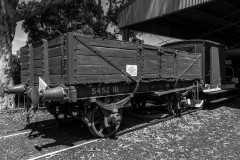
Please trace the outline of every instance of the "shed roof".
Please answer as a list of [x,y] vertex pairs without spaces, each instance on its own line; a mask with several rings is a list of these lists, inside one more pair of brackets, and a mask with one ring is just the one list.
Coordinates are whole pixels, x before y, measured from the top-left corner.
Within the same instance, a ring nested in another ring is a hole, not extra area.
[[172,37],[184,39],[207,39],[228,45],[230,47],[234,48],[240,46],[240,0],[134,0],[123,9],[119,14],[119,24],[120,28],[126,28],[134,30],[167,36]]

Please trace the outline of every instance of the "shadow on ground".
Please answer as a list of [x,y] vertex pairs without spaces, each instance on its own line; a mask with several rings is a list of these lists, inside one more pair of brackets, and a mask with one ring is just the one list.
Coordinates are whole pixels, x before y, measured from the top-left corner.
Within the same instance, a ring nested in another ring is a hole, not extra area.
[[[61,126],[57,125],[55,119],[51,119],[45,121],[35,122],[31,123],[24,128],[24,130],[29,129],[31,129],[31,133],[28,136],[29,139],[37,139],[35,138],[49,139],[54,140],[54,142],[41,144],[35,146],[35,148],[39,151],[52,147],[60,145],[69,146],[74,146],[75,143],[85,140],[89,140],[97,138],[92,135],[85,124],[79,120],[68,121],[65,125]],[[141,126],[142,124],[149,123],[154,119],[152,118],[143,119],[139,118],[130,116],[129,112],[135,112],[131,110],[124,110],[123,113],[123,120],[120,128],[118,132],[123,132],[126,130],[128,130],[137,126]],[[230,101],[219,104],[211,105],[203,109],[206,110],[213,110],[218,108],[222,106],[237,108],[238,108],[236,104],[236,103],[240,104],[240,100],[236,99]],[[162,114],[167,114],[167,110],[156,106],[152,106],[149,111],[154,110],[154,112],[160,111],[158,112]],[[55,126],[52,128],[44,129],[42,129],[47,127],[48,126]],[[166,115],[163,119],[167,117],[170,117]],[[111,137],[114,138],[116,137]]]

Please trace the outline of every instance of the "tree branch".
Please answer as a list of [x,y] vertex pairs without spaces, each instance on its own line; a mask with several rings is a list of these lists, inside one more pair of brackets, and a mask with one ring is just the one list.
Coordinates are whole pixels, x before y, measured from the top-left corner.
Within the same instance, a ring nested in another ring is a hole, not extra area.
[[41,13],[54,6],[65,4],[71,2],[71,0],[29,0],[27,4],[23,5],[19,5],[17,8],[17,9],[15,17],[15,22],[17,22],[26,19],[30,18],[35,15]]

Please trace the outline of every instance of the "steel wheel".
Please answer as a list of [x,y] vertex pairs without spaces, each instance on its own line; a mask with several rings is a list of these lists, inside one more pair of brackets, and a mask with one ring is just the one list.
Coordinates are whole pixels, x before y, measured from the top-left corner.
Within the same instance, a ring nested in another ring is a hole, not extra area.
[[170,96],[169,94],[168,101],[168,108],[169,114],[174,115],[179,115],[177,116],[181,115],[182,109],[180,105],[179,99],[178,99],[176,94],[171,94]]
[[[109,137],[115,134],[119,128],[120,126],[121,122],[117,124],[112,124],[108,127],[105,127],[104,120],[104,116],[103,109],[102,109],[99,107],[94,107],[88,114],[88,118],[89,122],[88,127],[90,131],[94,136],[101,137]],[[120,116],[122,116],[122,113],[120,109],[119,112]],[[108,111],[106,112],[111,112],[109,111]]]
[[137,98],[135,98],[131,100],[131,104],[134,109],[141,109],[145,107],[146,105],[146,99],[142,98],[143,99]]

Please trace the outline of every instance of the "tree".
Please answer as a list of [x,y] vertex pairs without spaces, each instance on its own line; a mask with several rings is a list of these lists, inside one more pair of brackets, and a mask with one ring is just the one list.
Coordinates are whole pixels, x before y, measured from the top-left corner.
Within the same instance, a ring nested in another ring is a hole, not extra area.
[[[27,43],[31,43],[52,37],[59,36],[59,32],[54,31],[60,31],[61,33],[72,32],[79,32],[83,34],[104,37],[108,38],[115,39],[120,32],[118,28],[118,13],[120,10],[129,0],[74,0],[67,4],[57,6],[50,9],[43,13],[41,13],[30,18],[25,20],[23,23],[23,28],[26,33],[28,33],[28,38]],[[109,28],[114,28],[113,33],[108,30]],[[134,37],[137,35],[132,32],[131,36]],[[25,5],[24,1],[21,5]],[[105,10],[103,10],[103,5],[104,7]]]
[[[14,36],[15,32],[16,24],[18,21],[26,19],[31,17],[44,11],[53,6],[56,6],[61,4],[70,2],[72,0],[28,0],[28,2],[25,6],[19,5],[19,0],[0,0],[0,71],[1,83],[5,83],[7,85],[12,85],[13,83],[11,76],[11,57],[12,51],[11,49]],[[12,96],[5,96],[4,98],[0,98],[0,109],[6,108],[10,108],[14,107],[14,97]]]
[[56,30],[62,33],[73,31],[82,32],[80,33],[87,34],[105,37],[109,35],[109,34],[105,28],[107,21],[106,23],[104,13],[100,0],[97,5],[96,0],[73,0],[72,2],[64,5],[60,5],[52,8],[43,13],[41,13],[30,18],[25,20],[23,23],[23,28],[26,33],[28,33],[28,43],[31,43],[35,41],[40,41],[43,39],[47,39],[53,36],[57,36]]

